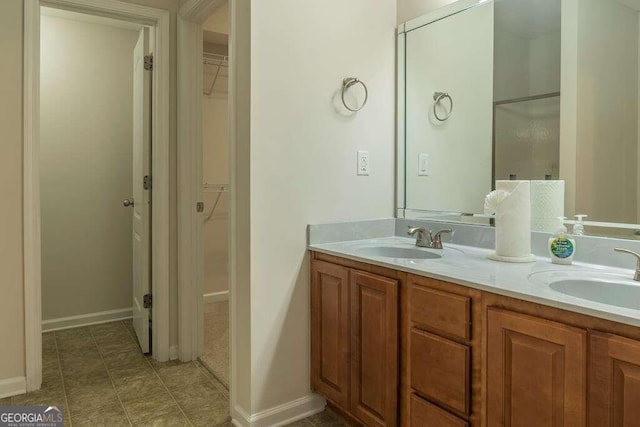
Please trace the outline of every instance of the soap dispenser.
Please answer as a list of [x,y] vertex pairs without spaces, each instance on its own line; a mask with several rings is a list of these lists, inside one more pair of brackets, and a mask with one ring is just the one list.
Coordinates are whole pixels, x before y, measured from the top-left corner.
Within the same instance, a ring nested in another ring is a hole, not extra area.
[[573,234],[576,235],[584,235],[584,228],[583,219],[589,216],[582,214],[578,214],[580,215],[575,215],[576,221],[574,225],[573,226]]
[[551,261],[555,264],[568,265],[572,264],[576,246],[575,244],[575,240],[567,234],[567,229],[562,222],[562,221],[566,220],[566,217],[558,217],[561,221],[561,226],[556,233],[553,234],[549,239],[548,244]]

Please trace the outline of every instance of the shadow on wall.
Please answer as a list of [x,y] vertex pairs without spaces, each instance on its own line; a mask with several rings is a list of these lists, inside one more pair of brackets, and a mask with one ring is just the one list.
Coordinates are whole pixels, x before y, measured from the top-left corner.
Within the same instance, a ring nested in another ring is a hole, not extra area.
[[[260,411],[277,406],[283,402],[288,402],[310,394],[310,294],[310,252],[305,251],[304,256],[298,264],[298,269],[290,275],[291,280],[288,284],[288,297],[281,300],[283,305],[274,311],[277,315],[269,326],[265,325],[265,332],[256,331],[258,336],[261,341],[257,347],[261,350],[257,359],[253,363],[257,388],[252,397],[255,401],[254,406]],[[269,386],[275,384],[282,384],[279,395],[275,395]],[[292,378],[292,373],[303,374],[303,378]]]

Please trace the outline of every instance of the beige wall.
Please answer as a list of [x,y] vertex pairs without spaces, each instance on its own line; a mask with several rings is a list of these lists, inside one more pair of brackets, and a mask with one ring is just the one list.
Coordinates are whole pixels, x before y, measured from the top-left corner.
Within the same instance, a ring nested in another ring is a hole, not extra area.
[[19,377],[25,375],[23,274],[22,247],[22,84],[22,0],[5,0],[0,3],[0,71],[1,75],[0,82],[0,276],[1,297],[0,302],[0,342],[2,346],[0,353],[0,379]]
[[[204,294],[223,292],[228,290],[228,219],[229,193],[221,193],[214,212],[211,213],[219,193],[210,189],[204,191],[205,215],[206,220],[204,225],[205,267],[205,275]],[[228,117],[227,110],[228,98],[226,94],[220,94],[216,93],[210,97],[204,96],[203,101],[203,183],[228,185],[229,179],[227,129]],[[217,82],[216,84],[217,89],[221,87]]]
[[[251,2],[251,70],[250,221],[250,245],[251,365],[237,368],[251,372],[251,414],[300,398],[310,393],[310,358],[309,261],[306,249],[306,228],[309,223],[393,216],[394,205],[394,114],[396,1],[392,0],[371,1],[363,0],[343,1],[256,0]],[[357,115],[344,115],[335,97],[339,92],[344,77],[360,77],[369,87],[369,103]],[[370,154],[371,176],[356,177],[357,150],[368,150]]]
[[138,38],[139,31],[42,15],[41,22],[41,157],[42,297],[43,320],[47,320],[131,307],[132,279],[131,210],[124,208],[121,201],[132,194],[132,133],[133,49]]
[[397,0],[397,23],[400,24],[423,15],[433,11],[439,8],[455,2],[457,0]]

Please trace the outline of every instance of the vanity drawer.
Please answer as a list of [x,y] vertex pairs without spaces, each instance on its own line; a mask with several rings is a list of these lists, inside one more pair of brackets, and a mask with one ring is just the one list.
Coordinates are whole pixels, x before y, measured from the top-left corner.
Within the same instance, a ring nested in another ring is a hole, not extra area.
[[413,394],[411,397],[411,410],[410,427],[468,427],[469,423],[459,418],[431,403]]
[[411,386],[417,393],[464,415],[468,415],[470,410],[470,358],[471,352],[469,347],[440,337],[414,328],[411,332],[411,356],[410,360],[411,374]]
[[412,282],[410,291],[411,293],[411,321],[416,325],[435,332],[441,333],[468,341],[471,339],[470,326],[471,328],[471,298],[430,288],[416,282]]

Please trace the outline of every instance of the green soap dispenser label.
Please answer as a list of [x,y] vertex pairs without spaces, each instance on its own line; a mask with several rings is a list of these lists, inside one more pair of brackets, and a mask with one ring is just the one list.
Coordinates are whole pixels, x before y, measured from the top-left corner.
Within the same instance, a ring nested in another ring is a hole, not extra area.
[[558,237],[552,241],[550,248],[552,254],[556,257],[561,259],[565,259],[571,257],[574,251],[574,246],[572,242],[568,239],[564,237]]

